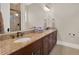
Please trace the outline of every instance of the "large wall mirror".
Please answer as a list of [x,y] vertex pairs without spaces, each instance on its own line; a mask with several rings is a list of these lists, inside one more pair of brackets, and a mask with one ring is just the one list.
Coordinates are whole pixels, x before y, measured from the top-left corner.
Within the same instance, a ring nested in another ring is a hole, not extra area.
[[4,28],[3,19],[1,9],[1,3],[0,6],[0,34],[4,33]]
[[3,19],[2,14],[0,9],[0,34],[4,33],[4,28]]
[[48,14],[46,13],[49,13],[49,9],[45,7],[49,5],[47,4],[31,4],[33,3],[29,4],[23,3],[24,4],[20,3],[9,3],[11,4],[7,3],[9,4],[5,3],[3,4],[2,2],[1,7],[2,8],[0,8],[2,12],[2,14],[0,11],[0,33],[14,32],[17,31],[26,31],[31,29],[35,27],[39,27],[44,28],[46,23],[44,22],[47,22],[47,26],[51,24],[46,21],[46,20],[50,21],[49,20],[47,16]]
[[18,4],[12,3],[10,5],[10,32],[16,31],[20,31],[21,29],[21,4],[17,3]]

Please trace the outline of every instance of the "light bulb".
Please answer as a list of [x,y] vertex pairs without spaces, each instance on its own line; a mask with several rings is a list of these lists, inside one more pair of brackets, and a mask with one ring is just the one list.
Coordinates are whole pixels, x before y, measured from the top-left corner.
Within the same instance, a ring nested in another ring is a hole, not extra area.
[[18,16],[18,13],[16,13],[15,16]]
[[46,11],[50,11],[51,10],[47,7],[45,6],[42,8]]

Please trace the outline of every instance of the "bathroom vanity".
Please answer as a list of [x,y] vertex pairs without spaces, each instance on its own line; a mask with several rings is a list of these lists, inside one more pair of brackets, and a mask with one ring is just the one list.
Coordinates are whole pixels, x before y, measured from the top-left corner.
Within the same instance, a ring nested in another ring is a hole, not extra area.
[[[33,35],[35,38],[36,40],[35,41],[30,43],[30,44],[25,46],[22,48],[17,50],[10,54],[13,55],[48,55],[52,49],[53,49],[56,44],[57,40],[57,31],[55,30],[56,31],[50,30],[45,31],[47,32],[41,33],[35,33],[38,35]],[[38,36],[39,37],[36,37],[34,36]],[[41,36],[39,36],[39,35],[40,35]]]
[[[48,55],[52,49],[53,49],[56,44],[57,40],[57,30],[55,29],[48,29],[50,30],[46,30],[43,32],[37,33],[39,32],[32,32],[24,34],[23,36],[19,38],[17,37],[13,39],[14,38],[11,38],[7,39],[3,37],[5,39],[1,40],[0,41],[1,45],[0,46],[0,55]],[[29,41],[21,42],[15,42],[19,39],[21,39],[22,38],[24,40],[23,38],[30,38],[30,40]]]

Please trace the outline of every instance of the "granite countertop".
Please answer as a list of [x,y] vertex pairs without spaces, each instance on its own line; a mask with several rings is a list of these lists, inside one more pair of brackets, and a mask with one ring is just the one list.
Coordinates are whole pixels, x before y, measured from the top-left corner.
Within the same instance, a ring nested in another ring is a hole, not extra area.
[[47,30],[43,31],[45,32],[39,33],[29,33],[24,35],[23,37],[26,38],[24,37],[28,38],[27,37],[31,38],[31,41],[27,42],[22,42],[24,43],[19,42],[21,43],[17,43],[13,42],[17,39],[8,39],[4,38],[6,39],[2,41],[0,41],[0,55],[6,55],[11,54],[11,53],[16,51],[34,42],[37,40],[38,40],[43,37],[57,30],[55,29],[51,29]]

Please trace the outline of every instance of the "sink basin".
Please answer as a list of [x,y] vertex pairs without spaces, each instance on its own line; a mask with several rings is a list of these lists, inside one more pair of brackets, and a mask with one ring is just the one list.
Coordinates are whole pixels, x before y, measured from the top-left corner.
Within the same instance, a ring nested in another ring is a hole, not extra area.
[[19,38],[17,39],[13,42],[18,43],[29,42],[31,41],[31,38]]

